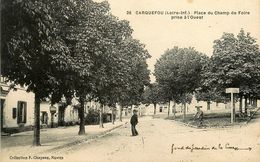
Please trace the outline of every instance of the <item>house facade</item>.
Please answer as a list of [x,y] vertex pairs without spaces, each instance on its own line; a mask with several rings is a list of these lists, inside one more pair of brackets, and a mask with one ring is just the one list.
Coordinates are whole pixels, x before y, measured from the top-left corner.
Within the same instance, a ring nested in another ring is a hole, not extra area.
[[5,83],[5,78],[1,77],[1,83],[0,81],[1,89],[1,96],[0,94],[1,102],[1,130],[3,131],[6,129],[15,129],[19,128],[21,130],[28,129],[32,129],[32,126],[34,122],[33,114],[34,102],[34,93],[30,92],[26,92],[24,88],[20,86],[15,86],[12,90],[9,86],[13,86],[8,83]]
[[[1,93],[0,97],[1,101],[1,132],[5,132],[14,133],[22,131],[31,130],[33,129],[34,121],[34,108],[35,96],[33,92],[27,92],[25,88],[18,85],[13,85],[7,82],[5,78],[1,77],[0,86],[1,84]],[[78,109],[75,105],[75,101],[72,105],[65,106],[61,103],[53,105],[50,104],[50,100],[40,102],[40,123],[42,128],[49,127],[53,127],[70,125],[74,125],[79,122],[78,113]],[[55,112],[51,109],[55,108]]]
[[[6,82],[5,78],[1,77],[1,112],[1,132],[14,133],[28,130],[32,130],[34,126],[34,118],[35,96],[33,92],[27,92],[25,87],[22,87],[18,85],[13,85],[10,83]],[[77,99],[73,97],[71,105],[64,105],[65,101],[52,105],[51,104],[50,100],[46,99],[45,101],[41,101],[40,106],[40,122],[41,128],[51,127],[66,126],[74,125],[79,123],[79,119],[78,114],[79,103]],[[98,112],[101,106],[100,103],[94,101],[90,101],[85,103],[84,108],[85,118],[91,108],[97,112]],[[111,121],[111,108],[105,105],[104,113],[109,114],[107,121]],[[119,111],[114,110],[115,115]]]

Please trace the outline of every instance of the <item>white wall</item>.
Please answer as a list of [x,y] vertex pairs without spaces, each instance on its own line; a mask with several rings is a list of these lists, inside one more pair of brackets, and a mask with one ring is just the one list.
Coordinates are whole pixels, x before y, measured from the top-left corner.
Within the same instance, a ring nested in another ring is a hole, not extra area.
[[75,122],[79,121],[78,114],[78,109],[72,108],[74,107],[70,105],[66,107],[64,117],[64,121],[67,122]]
[[[11,127],[18,127],[17,120],[17,114],[14,120],[12,114],[12,109],[14,108],[17,108],[17,105],[18,101],[23,101],[27,103],[27,111],[26,122],[24,126],[28,126],[33,125],[34,121],[33,112],[34,114],[34,93],[30,92],[29,93],[22,89],[18,88],[16,91],[12,90],[10,90],[10,91],[5,98],[4,112],[3,113],[4,117],[3,126],[4,128]],[[17,109],[16,109],[16,113],[17,113]]]
[[[202,106],[202,110],[205,111],[207,111],[207,102],[203,101],[197,102],[196,98],[194,96],[190,104],[186,104],[187,108],[187,113],[195,113],[196,111],[195,105],[196,106]],[[218,104],[215,102],[211,102],[210,105],[210,111],[219,111],[227,109],[230,109],[230,103],[225,104],[223,103],[218,103]],[[156,114],[160,114],[159,109],[160,111],[160,107],[163,107],[162,112],[163,114],[168,113],[168,109],[169,103],[164,103],[166,104],[157,104],[156,109]],[[153,115],[154,111],[154,107],[153,104],[150,104],[150,105],[146,107],[146,115]],[[176,104],[176,110],[177,112],[181,112],[182,108],[182,104]],[[172,100],[170,103],[170,114],[172,114],[173,113],[172,108],[173,110],[174,103]],[[236,111],[240,110],[239,109],[239,103],[238,101],[235,105]],[[258,105],[260,105],[260,101],[259,100]]]
[[[78,115],[78,110],[73,107],[74,106],[69,105],[65,108],[64,115],[64,121],[67,122],[77,122],[79,120]],[[48,114],[48,125],[52,124],[51,123],[51,117],[50,108],[51,104],[48,102],[42,102],[41,105],[41,111],[46,111]],[[57,110],[55,114],[54,115],[54,121],[52,122],[57,123],[58,123],[58,116],[59,112],[58,114],[59,106],[61,105],[57,104],[52,105],[57,108]]]
[[[51,119],[50,106],[51,106],[50,102],[46,102],[48,101],[44,102],[41,102],[40,107],[40,117],[42,114],[41,112],[44,111],[48,113],[48,125],[52,124],[51,123]],[[55,115],[54,113],[54,118],[53,122],[56,123],[58,123],[58,104],[54,104],[53,106],[57,108],[56,111]],[[41,121],[40,123],[42,124]]]

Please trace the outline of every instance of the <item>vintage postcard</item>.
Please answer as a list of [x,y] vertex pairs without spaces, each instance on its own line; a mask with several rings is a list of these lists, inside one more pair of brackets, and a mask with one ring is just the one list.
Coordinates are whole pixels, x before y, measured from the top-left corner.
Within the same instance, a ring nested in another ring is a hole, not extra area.
[[200,162],[260,162],[260,0],[118,0],[1,0],[1,113],[0,162]]

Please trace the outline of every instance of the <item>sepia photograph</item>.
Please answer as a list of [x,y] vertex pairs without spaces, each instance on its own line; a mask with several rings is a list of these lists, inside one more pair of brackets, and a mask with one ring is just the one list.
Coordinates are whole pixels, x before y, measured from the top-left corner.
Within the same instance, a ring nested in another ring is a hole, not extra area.
[[0,120],[1,127],[0,150],[0,162],[210,162],[260,162],[260,0],[92,0],[0,0],[1,16],[0,26],[1,32],[0,87]]

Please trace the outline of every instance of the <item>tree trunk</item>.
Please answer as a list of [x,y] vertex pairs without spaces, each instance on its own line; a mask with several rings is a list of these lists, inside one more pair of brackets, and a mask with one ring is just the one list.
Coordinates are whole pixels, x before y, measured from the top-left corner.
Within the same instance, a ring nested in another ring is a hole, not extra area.
[[[125,112],[125,116],[128,116],[128,108]],[[122,110],[122,109],[121,108],[121,110]]]
[[34,135],[33,146],[38,146],[42,145],[40,143],[40,99],[37,93],[35,93],[35,100],[34,115]]
[[252,103],[253,107],[257,107],[257,99],[255,97],[253,100],[253,105]]
[[184,102],[183,105],[183,121],[187,120],[186,119],[186,102]]
[[85,123],[84,108],[84,99],[85,98],[81,97],[79,99],[80,104],[80,108],[78,109],[78,113],[80,120],[79,126],[79,130],[78,135],[82,135],[85,134]]
[[239,98],[240,96],[239,101],[239,112],[242,113],[242,109],[243,95],[241,93],[240,95]]
[[219,106],[219,102],[217,100],[216,105],[217,108]]
[[158,104],[154,103],[153,106],[154,104],[154,116],[156,113],[156,105]]
[[122,106],[123,105],[119,104],[119,121],[122,122]]
[[131,117],[133,114],[133,105],[131,105]]
[[235,105],[236,101],[235,103],[236,99],[235,96],[232,104],[233,104],[233,111],[232,109],[233,113],[233,120],[235,123],[236,119],[236,110]]
[[170,112],[170,102],[169,100],[168,111],[167,113],[169,114],[167,114],[169,118]]
[[210,110],[210,101],[207,101],[207,110]]
[[247,104],[248,98],[245,94],[245,114],[247,114],[247,110],[248,102]]
[[111,120],[113,125],[114,123],[114,108],[112,107],[111,113],[111,117],[112,119]]
[[252,105],[252,97],[250,95],[248,99],[249,101],[249,105]]
[[100,121],[99,124],[100,122],[100,128],[104,128],[103,123],[103,113],[104,105],[101,105],[100,110],[100,119],[99,117]]
[[51,128],[54,128],[54,113],[51,113]]
[[173,116],[175,119],[176,107],[176,102],[174,100],[173,112]]

